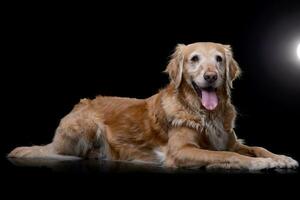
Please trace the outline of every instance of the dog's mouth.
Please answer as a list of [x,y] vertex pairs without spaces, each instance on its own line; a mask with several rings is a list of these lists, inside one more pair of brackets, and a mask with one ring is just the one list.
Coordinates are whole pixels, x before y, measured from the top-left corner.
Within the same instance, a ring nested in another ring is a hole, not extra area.
[[203,88],[199,87],[193,80],[192,84],[194,88],[197,93],[202,105],[208,110],[213,110],[217,107],[218,103],[218,98],[216,92],[217,89],[213,87],[207,87]]

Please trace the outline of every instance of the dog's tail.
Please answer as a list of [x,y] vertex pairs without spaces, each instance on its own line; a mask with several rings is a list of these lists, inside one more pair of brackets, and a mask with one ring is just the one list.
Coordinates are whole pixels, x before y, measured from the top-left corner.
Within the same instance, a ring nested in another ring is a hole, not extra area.
[[65,160],[72,159],[80,159],[79,157],[66,155],[60,155],[55,152],[52,146],[52,144],[47,144],[49,145],[40,146],[22,147],[18,147],[11,151],[7,156],[9,158],[40,158],[59,159]]

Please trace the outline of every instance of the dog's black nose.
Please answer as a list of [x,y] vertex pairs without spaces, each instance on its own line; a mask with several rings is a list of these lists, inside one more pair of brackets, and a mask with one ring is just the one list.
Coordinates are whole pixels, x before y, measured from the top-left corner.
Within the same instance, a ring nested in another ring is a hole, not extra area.
[[204,78],[207,82],[212,83],[216,81],[218,77],[216,72],[206,72],[205,71]]

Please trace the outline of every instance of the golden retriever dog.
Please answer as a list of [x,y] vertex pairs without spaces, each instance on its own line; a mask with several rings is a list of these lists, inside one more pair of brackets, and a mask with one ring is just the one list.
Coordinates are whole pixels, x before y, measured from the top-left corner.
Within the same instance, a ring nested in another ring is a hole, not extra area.
[[236,111],[231,102],[231,94],[232,82],[240,75],[240,69],[232,54],[230,46],[216,43],[204,42],[177,46],[165,71],[169,74],[170,84],[156,94],[146,99],[140,99],[99,96],[92,100],[88,99],[83,99],[75,106],[71,112],[62,119],[57,129],[52,143],[43,146],[19,147],[13,150],[7,157],[68,159],[73,158],[95,158],[112,160],[137,161],[155,163],[170,167],[197,167],[258,170],[268,168],[294,168],[298,166],[298,162],[287,156],[274,154],[261,147],[252,147],[244,145],[237,139],[234,130]]

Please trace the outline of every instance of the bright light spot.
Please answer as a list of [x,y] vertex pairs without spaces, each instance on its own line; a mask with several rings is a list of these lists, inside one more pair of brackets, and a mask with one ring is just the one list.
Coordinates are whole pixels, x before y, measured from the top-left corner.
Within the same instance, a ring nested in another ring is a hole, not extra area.
[[299,61],[300,59],[300,42],[297,47],[297,54]]

